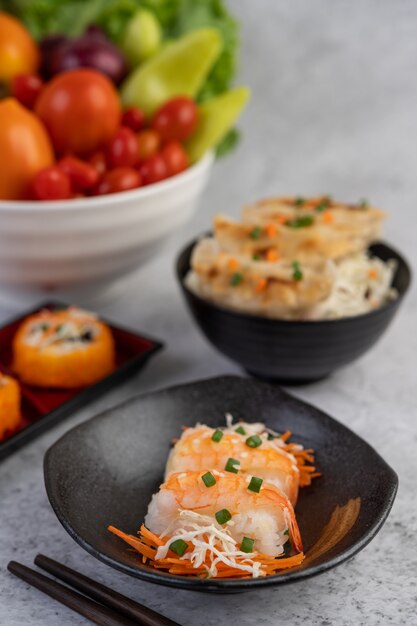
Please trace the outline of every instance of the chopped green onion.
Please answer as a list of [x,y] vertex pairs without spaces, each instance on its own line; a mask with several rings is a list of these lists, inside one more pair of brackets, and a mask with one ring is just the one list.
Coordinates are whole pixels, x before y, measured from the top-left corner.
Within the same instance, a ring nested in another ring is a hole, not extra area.
[[283,534],[286,536],[289,536],[289,529],[286,529]]
[[41,323],[40,330],[44,332],[48,330],[49,329],[49,325],[47,323],[43,323],[42,325]]
[[259,493],[263,482],[263,479],[253,476],[250,481],[249,486],[248,484],[248,489],[256,493]]
[[215,517],[217,521],[221,526],[231,520],[232,516],[230,512],[226,509],[222,509],[215,513]]
[[304,205],[306,201],[304,197],[299,196],[294,199],[294,205],[298,207],[300,207]]
[[262,234],[262,229],[258,226],[257,226],[253,228],[253,229],[250,233],[250,237],[255,240],[259,238]]
[[216,429],[212,436],[212,441],[216,442],[220,442],[223,436],[223,432],[221,430],[217,429]]
[[326,196],[315,208],[315,211],[320,212],[322,212],[326,210],[329,206],[331,202],[331,198],[330,196]]
[[246,444],[247,445],[252,448],[255,448],[261,445],[262,444],[262,440],[260,436],[256,434],[247,438],[245,442]]
[[230,279],[230,283],[232,286],[236,286],[240,284],[242,282],[243,278],[242,274],[238,272],[237,272],[233,274]]
[[296,229],[311,226],[314,222],[314,217],[310,215],[305,215],[298,218],[287,220],[285,223],[286,226]]
[[216,480],[212,473],[210,472],[205,473],[207,474],[202,475],[202,477],[201,477],[206,487],[211,487],[215,485],[216,484]]
[[369,208],[369,204],[368,200],[364,199],[362,199],[358,204],[359,208],[363,209],[367,209]]
[[186,551],[188,547],[188,543],[181,539],[176,539],[178,540],[173,541],[169,546],[170,549],[179,556],[182,557]]
[[65,324],[61,324],[59,325],[58,325],[56,329],[56,333],[61,333],[64,328]]
[[253,552],[254,543],[254,539],[249,538],[245,536],[244,536],[241,543],[240,549],[242,552],[249,553]]
[[261,260],[261,255],[257,253],[254,253],[252,257],[252,258],[254,261],[258,261]]
[[279,435],[274,435],[270,433],[269,432],[267,438],[269,441],[274,440],[274,439],[279,437]]
[[240,461],[232,458],[229,458],[225,466],[225,471],[226,471],[237,474],[238,472],[238,468],[235,467],[235,465],[240,465]]
[[241,426],[240,426],[235,429],[235,432],[242,435],[246,435],[246,433],[245,429]]
[[303,279],[303,273],[301,269],[300,265],[298,261],[293,261],[292,265],[293,271],[293,280],[295,281],[299,281]]

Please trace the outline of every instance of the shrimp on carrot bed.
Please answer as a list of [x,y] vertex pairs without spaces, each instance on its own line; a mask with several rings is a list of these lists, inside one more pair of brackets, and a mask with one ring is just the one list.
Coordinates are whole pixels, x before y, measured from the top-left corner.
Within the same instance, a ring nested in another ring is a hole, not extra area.
[[166,468],[166,477],[171,472],[209,468],[236,473],[241,472],[255,475],[279,487],[288,497],[294,506],[296,502],[299,487],[308,486],[318,474],[313,464],[314,460],[313,451],[304,449],[301,445],[287,442],[291,432],[279,435],[265,428],[265,424],[240,422],[233,425],[231,416],[227,415],[228,427],[215,429],[201,424],[194,427],[185,429],[181,437],[176,443],[170,453]]
[[301,537],[292,505],[288,498],[278,487],[255,476],[222,472],[213,469],[172,473],[153,497],[138,537],[127,534],[111,526],[109,531],[120,537],[141,554],[144,562],[149,561],[152,566],[179,575],[220,578],[233,577],[256,577],[269,575],[301,564],[304,557]]

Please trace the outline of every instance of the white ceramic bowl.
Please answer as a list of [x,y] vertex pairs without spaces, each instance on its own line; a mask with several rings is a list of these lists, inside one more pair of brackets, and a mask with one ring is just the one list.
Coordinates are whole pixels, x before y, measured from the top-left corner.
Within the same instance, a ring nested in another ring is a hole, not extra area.
[[200,161],[182,173],[159,183],[123,193],[65,201],[37,202],[0,201],[0,287],[36,290],[60,290],[110,281],[132,271],[157,252],[164,240],[189,219],[207,182],[214,158],[210,152]]

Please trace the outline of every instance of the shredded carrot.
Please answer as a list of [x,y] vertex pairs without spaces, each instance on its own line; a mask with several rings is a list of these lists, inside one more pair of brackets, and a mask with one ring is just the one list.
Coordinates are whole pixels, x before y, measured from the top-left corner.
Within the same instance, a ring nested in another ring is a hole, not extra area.
[[268,262],[274,262],[278,260],[279,256],[277,251],[275,248],[271,248],[267,250],[266,254],[266,258]]
[[332,212],[330,211],[325,211],[323,214],[322,218],[324,223],[328,224],[332,224],[334,220],[334,216]]
[[142,536],[147,538],[151,540],[154,544],[155,545],[159,547],[160,546],[164,545],[164,542],[156,535],[146,528],[144,524],[142,524],[139,532]]
[[124,533],[113,526],[109,526],[108,530],[122,539],[136,550],[141,554],[153,560],[156,554],[156,550],[151,548],[145,544],[139,539],[131,535]]
[[267,279],[263,278],[262,278],[258,280],[258,281],[255,288],[256,292],[261,292],[265,290],[267,286]]
[[234,258],[230,258],[228,262],[228,265],[229,269],[233,270],[237,269],[239,265],[237,260]]
[[377,270],[375,269],[370,269],[368,272],[369,279],[370,278],[374,280],[377,279],[379,274]]
[[[165,537],[163,542],[160,537],[153,533],[142,524],[139,533],[139,539],[132,535],[127,534],[112,526],[108,526],[108,530],[123,540],[135,549],[141,555],[143,564],[149,561],[153,567],[167,571],[172,574],[186,576],[206,576],[210,565],[209,557],[207,556],[204,564],[197,568],[195,568],[192,562],[178,557],[168,556],[157,561],[155,560],[156,554],[156,549],[150,546],[162,546],[169,539]],[[291,568],[300,565],[304,558],[304,553],[299,553],[293,556],[275,558],[262,554],[256,554],[251,560],[261,563],[261,575],[271,575],[280,570]],[[247,571],[239,569],[221,562],[216,565],[217,573],[215,578],[251,578]],[[247,557],[237,560],[238,563],[245,561]],[[191,546],[188,551],[192,549]]]
[[265,226],[265,233],[267,237],[271,239],[277,236],[278,230],[277,226],[274,224],[270,223]]
[[[310,449],[306,449],[298,450],[297,444],[288,441],[292,434],[291,431],[287,431],[280,436],[281,440],[285,443],[285,450],[295,457],[299,471],[299,481],[300,487],[305,487],[311,485],[313,479],[322,475],[316,471],[314,454],[314,450]],[[312,465],[307,465],[308,462]]]

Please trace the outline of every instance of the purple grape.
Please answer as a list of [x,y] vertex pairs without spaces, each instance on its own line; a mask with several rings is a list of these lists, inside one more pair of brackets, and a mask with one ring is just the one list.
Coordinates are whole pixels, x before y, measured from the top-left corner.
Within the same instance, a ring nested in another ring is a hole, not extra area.
[[44,37],[40,42],[39,47],[41,56],[40,73],[43,78],[47,80],[50,79],[53,74],[51,70],[51,64],[59,48],[68,42],[69,38],[67,36],[60,34],[52,34]]
[[103,32],[97,27],[91,27],[88,31],[79,38],[71,39],[67,39],[51,51],[51,58],[49,64],[50,75],[54,75],[61,72],[82,67],[88,67],[101,72],[117,85],[125,78],[128,70],[127,64],[124,56],[105,36]]

